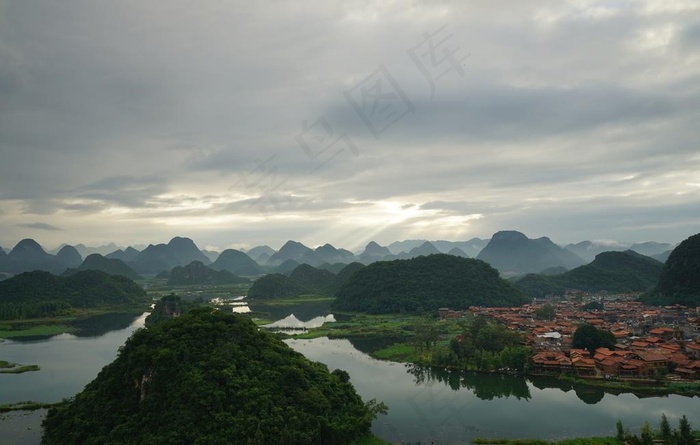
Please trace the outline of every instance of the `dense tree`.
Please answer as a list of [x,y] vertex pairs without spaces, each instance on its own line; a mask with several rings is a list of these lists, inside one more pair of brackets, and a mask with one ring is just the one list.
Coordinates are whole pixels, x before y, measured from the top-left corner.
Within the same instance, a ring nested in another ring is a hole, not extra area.
[[586,311],[591,311],[593,310],[600,311],[604,310],[604,305],[600,302],[596,301],[592,301],[588,303],[581,306],[581,310]]
[[257,299],[268,299],[288,297],[301,295],[305,293],[305,289],[289,277],[282,274],[269,274],[255,280],[248,292],[248,298],[252,300]]
[[71,400],[50,410],[44,422],[43,444],[113,445],[128,443],[151,444],[244,444],[253,443],[276,444],[346,444],[368,433],[373,418],[387,407],[372,401],[364,403],[354,390],[346,373],[342,371],[329,372],[325,365],[310,362],[270,333],[260,331],[248,317],[202,308],[138,331],[122,347],[116,360],[101,371],[97,378]]
[[625,435],[625,433],[623,425],[620,419],[616,423],[616,438],[620,441],[624,441]]
[[615,344],[615,339],[610,331],[600,330],[594,326],[589,324],[584,324],[577,328],[573,336],[572,347],[587,350],[593,355],[596,348],[602,347],[613,348]]
[[547,304],[542,307],[535,310],[534,312],[535,318],[542,320],[553,320],[556,315],[556,311],[554,306],[550,304]]
[[145,326],[148,327],[169,319],[180,316],[190,310],[201,305],[196,302],[190,302],[182,300],[180,296],[171,293],[158,300],[150,314],[145,318]]
[[684,414],[679,420],[679,424],[678,431],[676,437],[676,445],[694,445],[696,442],[694,437],[692,431],[690,424],[686,416]]
[[106,305],[113,306],[127,305],[149,301],[143,288],[124,276],[115,276],[94,270],[85,270],[66,277],[59,277],[43,271],[26,272],[0,282],[0,319],[7,320],[59,315],[71,308],[80,308],[97,307]]
[[641,440],[643,445],[653,445],[653,434],[652,429],[648,421],[645,421],[641,429]]
[[279,273],[270,274],[259,278],[254,282],[248,293],[248,297],[254,299],[265,299],[291,297],[306,295],[318,295],[331,296],[356,272],[366,266],[359,263],[346,264],[337,274],[323,268],[316,268],[307,264],[295,265],[289,276]]
[[672,436],[672,431],[668,420],[665,414],[666,413],[663,413],[661,418],[660,425],[660,435],[661,439],[665,441],[669,440]]
[[666,305],[678,303],[694,307],[700,305],[700,234],[696,234],[681,242],[671,253],[664,266],[654,290],[643,296],[641,300],[647,304]]
[[448,307],[460,309],[473,305],[496,306],[511,306],[523,304],[528,300],[514,287],[500,277],[498,271],[482,261],[441,254],[436,254],[405,260],[379,261],[355,272],[339,290],[333,308],[337,310],[346,310],[373,313],[385,313],[435,311],[441,307]]
[[518,334],[508,330],[505,326],[499,323],[489,323],[485,317],[473,317],[470,321],[461,323],[462,333],[457,337],[449,341],[449,355],[434,354],[433,365],[440,366],[450,365],[473,369],[488,370],[503,368],[509,368],[515,371],[523,371],[526,365],[530,354],[529,348],[522,346],[522,337]]
[[234,284],[249,283],[250,281],[246,278],[237,276],[225,269],[219,270],[215,270],[205,265],[199,261],[194,261],[185,266],[177,266],[173,268],[169,274],[168,285],[194,285],[209,284],[213,285]]
[[577,289],[592,292],[605,291],[618,292],[633,292],[646,291],[655,286],[664,266],[660,262],[632,251],[623,252],[604,252],[596,256],[595,260],[587,265],[581,266],[559,275],[528,274],[514,284],[531,297],[541,297],[550,294],[562,294],[567,289]]

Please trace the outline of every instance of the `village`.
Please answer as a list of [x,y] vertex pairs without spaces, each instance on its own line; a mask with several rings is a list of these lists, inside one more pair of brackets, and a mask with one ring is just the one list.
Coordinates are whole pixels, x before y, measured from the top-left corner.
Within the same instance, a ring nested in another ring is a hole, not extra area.
[[[493,307],[470,307],[468,312],[495,320],[524,335],[525,342],[532,350],[530,374],[557,376],[567,374],[584,378],[646,380],[696,381],[700,379],[700,309],[677,305],[662,307],[651,307],[634,300],[639,294],[592,294],[568,290],[564,296],[535,300],[530,304],[515,308]],[[613,348],[596,348],[593,355],[588,350],[572,348],[573,334],[584,323],[612,332],[616,342]],[[441,308],[438,313],[441,319],[460,318],[464,312]],[[551,316],[544,318],[540,316],[546,307]]]

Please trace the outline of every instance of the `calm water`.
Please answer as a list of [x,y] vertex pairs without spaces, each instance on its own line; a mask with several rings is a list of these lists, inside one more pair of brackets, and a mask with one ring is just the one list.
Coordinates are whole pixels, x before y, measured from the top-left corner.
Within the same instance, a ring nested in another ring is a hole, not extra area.
[[[630,429],[638,428],[647,420],[655,425],[663,412],[674,424],[680,415],[686,414],[694,427],[700,427],[700,399],[677,396],[641,399],[631,394],[613,395],[597,389],[576,387],[549,380],[528,380],[521,378],[492,375],[435,371],[375,360],[359,350],[349,341],[321,338],[312,340],[286,340],[289,345],[309,358],[326,364],[331,370],[338,368],[348,371],[355,386],[365,400],[373,398],[383,401],[389,406],[389,415],[378,418],[373,427],[374,432],[381,437],[396,443],[411,443],[462,444],[475,437],[517,437],[554,438],[573,436],[614,434],[615,421],[619,418]],[[0,358],[19,363],[41,365],[42,371],[15,375],[0,375],[0,403],[30,400],[53,402],[76,394],[107,364],[115,358],[119,348],[134,330],[142,326],[145,316],[140,316],[125,327],[92,337],[77,337],[65,334],[48,339],[28,342],[0,342]],[[39,445],[40,424],[44,411],[32,413],[16,413],[0,416],[0,444]],[[355,341],[356,346],[366,350],[370,345]],[[287,311],[279,311],[280,318],[288,317]],[[304,313],[304,320],[313,315]]]
[[137,317],[131,316],[127,327],[111,331],[95,336],[77,336],[69,334],[63,334],[46,339],[33,341],[16,341],[6,340],[0,344],[0,359],[21,364],[38,364],[42,370],[36,372],[28,372],[21,374],[0,374],[0,404],[29,400],[45,402],[56,402],[80,392],[87,383],[94,379],[103,367],[113,361],[117,354],[119,347],[123,345],[133,331],[143,326],[146,314]]
[[496,375],[450,372],[432,372],[400,364],[378,361],[359,351],[347,340],[332,340],[321,338],[312,340],[286,340],[289,345],[310,359],[324,363],[332,370],[336,368],[345,369],[350,375],[353,384],[365,400],[372,398],[383,401],[389,406],[389,414],[376,420],[373,429],[378,436],[393,442],[414,443],[463,444],[476,437],[531,438],[551,439],[576,436],[599,435],[614,435],[617,418],[632,430],[639,428],[647,420],[655,426],[664,412],[674,426],[681,415],[685,414],[695,428],[700,427],[700,399],[678,396],[639,398],[632,394],[612,395],[601,390],[582,387],[576,388],[553,381],[539,380],[530,381],[523,378]]

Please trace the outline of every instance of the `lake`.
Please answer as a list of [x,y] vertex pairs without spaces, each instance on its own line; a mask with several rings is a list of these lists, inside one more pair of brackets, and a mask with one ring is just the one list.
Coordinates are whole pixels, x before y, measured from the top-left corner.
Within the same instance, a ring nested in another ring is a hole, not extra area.
[[[361,351],[366,345],[355,341],[321,338],[312,340],[286,340],[287,344],[312,360],[324,363],[331,369],[345,369],[364,400],[375,398],[389,405],[389,414],[374,421],[373,431],[382,438],[397,443],[463,444],[475,437],[510,437],[555,438],[592,435],[613,435],[616,421],[620,419],[627,428],[638,429],[646,420],[655,425],[665,412],[674,427],[681,415],[685,414],[695,428],[700,427],[700,399],[677,396],[639,398],[632,394],[615,395],[599,389],[573,386],[552,380],[483,374],[438,371],[375,360]],[[145,315],[130,320],[127,327],[112,326],[114,330],[87,337],[64,334],[46,339],[25,342],[7,341],[0,343],[0,358],[13,362],[41,365],[41,371],[15,375],[0,375],[0,404],[28,400],[55,402],[79,392],[103,367],[114,359],[120,347],[134,330],[142,326]],[[40,438],[40,424],[44,411],[30,413],[13,413],[5,415],[0,423],[0,442],[18,445],[38,445]],[[286,308],[275,315],[281,318],[289,317],[294,312],[296,320],[310,321],[317,317],[331,315],[324,312],[312,313],[305,309],[303,316]]]

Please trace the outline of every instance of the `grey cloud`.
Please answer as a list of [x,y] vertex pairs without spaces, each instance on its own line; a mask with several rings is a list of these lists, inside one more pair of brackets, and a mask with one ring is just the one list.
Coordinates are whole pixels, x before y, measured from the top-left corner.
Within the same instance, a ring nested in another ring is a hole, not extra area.
[[165,178],[151,177],[115,176],[105,178],[90,184],[76,188],[71,192],[78,198],[98,201],[130,207],[147,207],[150,200],[168,190],[167,180]]
[[[124,234],[160,233],[150,222],[152,216],[247,215],[259,211],[240,195],[282,198],[279,211],[315,217],[334,215],[345,224],[372,203],[385,200],[404,205],[403,211],[432,210],[442,215],[484,214],[484,220],[469,222],[484,237],[501,226],[518,227],[520,221],[531,232],[583,234],[588,217],[599,238],[635,231],[601,201],[579,202],[575,213],[566,204],[581,194],[611,199],[634,218],[661,226],[666,213],[669,227],[652,232],[669,236],[694,215],[683,210],[665,212],[662,204],[679,192],[678,210],[697,202],[683,182],[698,170],[696,123],[700,117],[700,71],[689,62],[698,41],[698,12],[647,14],[627,4],[613,5],[615,14],[605,17],[591,15],[590,4],[507,0],[495,7],[492,2],[417,2],[410,8],[391,3],[313,2],[302,8],[294,3],[212,1],[197,9],[185,1],[155,2],[127,1],[109,5],[88,1],[46,2],[0,2],[0,200],[23,213],[49,215],[63,208],[73,215],[56,221],[65,230],[59,234],[81,236],[71,219],[97,214],[115,205],[130,209],[133,220],[123,222]],[[416,109],[375,138],[343,96],[383,63]],[[448,74],[436,82],[435,97],[430,99],[430,86],[405,52],[444,23],[447,11],[454,42],[471,55],[464,65],[465,75]],[[324,116],[338,135],[346,131],[360,151],[358,156],[345,152],[317,170],[321,158],[311,159],[296,142],[302,123]],[[298,222],[292,226],[269,222],[221,233],[220,237],[270,236],[311,237],[325,226]],[[680,33],[667,46],[646,50],[638,45],[646,31],[662,29],[671,22]],[[256,184],[256,161],[270,158],[283,188]],[[390,241],[411,232],[399,223],[376,232]],[[187,227],[211,244],[219,243],[208,228]],[[568,225],[552,222],[557,213],[578,214]],[[17,227],[16,214],[1,214],[3,227]],[[635,214],[629,203],[614,196],[635,196]],[[646,183],[663,183],[664,190],[645,188]],[[551,198],[552,203],[522,201]]]
[[697,47],[700,46],[700,22],[696,22],[690,24],[683,28],[680,34],[680,44],[689,49],[697,50]]
[[[468,142],[490,140],[527,140],[571,133],[584,133],[611,126],[637,124],[672,117],[679,117],[688,112],[695,112],[700,102],[700,95],[682,97],[647,91],[633,90],[617,85],[603,85],[572,88],[520,88],[507,85],[482,85],[471,91],[460,91],[457,97],[418,101],[413,101],[416,112],[405,117],[393,127],[389,127],[381,137],[393,141],[444,139]],[[354,124],[351,133],[361,135],[368,135],[367,129],[348,106],[341,101],[334,104],[328,111],[336,120]]]
[[17,225],[20,227],[34,229],[50,231],[61,231],[62,229],[47,223],[37,222],[35,223],[30,223]]

